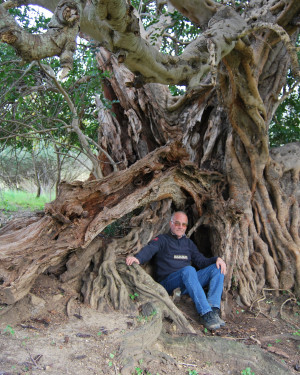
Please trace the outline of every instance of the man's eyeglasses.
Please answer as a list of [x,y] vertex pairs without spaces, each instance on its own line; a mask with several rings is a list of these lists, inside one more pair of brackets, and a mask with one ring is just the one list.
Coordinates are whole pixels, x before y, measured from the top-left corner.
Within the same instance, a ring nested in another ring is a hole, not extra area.
[[182,223],[178,221],[172,221],[174,220],[170,221],[177,227],[182,226],[183,227],[187,227],[188,224],[186,223]]

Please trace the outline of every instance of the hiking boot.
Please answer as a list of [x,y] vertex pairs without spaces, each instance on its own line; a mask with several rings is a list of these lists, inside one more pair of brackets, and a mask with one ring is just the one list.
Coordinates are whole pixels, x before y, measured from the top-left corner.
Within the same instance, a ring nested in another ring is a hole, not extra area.
[[224,324],[226,324],[224,320],[221,319],[220,314],[220,309],[216,307],[212,307],[212,310],[215,315],[217,318],[219,322],[221,328],[222,327],[226,325]]
[[212,330],[219,329],[220,327],[219,319],[213,311],[211,311],[201,316],[200,317],[200,321],[203,326],[208,329]]

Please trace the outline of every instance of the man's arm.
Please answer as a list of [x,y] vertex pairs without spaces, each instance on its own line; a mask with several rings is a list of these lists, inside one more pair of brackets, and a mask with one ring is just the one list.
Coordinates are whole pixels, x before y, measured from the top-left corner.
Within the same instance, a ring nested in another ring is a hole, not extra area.
[[161,236],[157,236],[141,249],[136,256],[128,256],[126,259],[126,264],[128,265],[132,265],[133,263],[142,264],[146,263],[147,262],[158,252],[160,248],[163,244],[163,239]]
[[192,253],[192,260],[196,265],[197,267],[202,268],[209,266],[211,264],[215,263],[218,269],[220,269],[222,274],[226,275],[226,264],[223,259],[219,257],[215,257],[207,258],[200,252],[199,251],[197,247],[194,243],[194,242],[190,240],[190,246]]

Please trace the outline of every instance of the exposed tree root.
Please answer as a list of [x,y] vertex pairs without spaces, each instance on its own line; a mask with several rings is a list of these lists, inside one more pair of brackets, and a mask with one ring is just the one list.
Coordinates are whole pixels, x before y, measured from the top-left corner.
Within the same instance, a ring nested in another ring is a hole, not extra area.
[[132,290],[136,291],[147,301],[153,302],[161,312],[162,316],[171,318],[178,327],[180,332],[189,332],[193,334],[194,330],[182,313],[174,304],[165,289],[159,284],[155,282],[151,276],[144,271],[142,267],[135,265],[129,267],[122,261],[117,262],[117,268],[125,284]]
[[[163,287],[156,283],[150,275],[139,265],[127,266],[122,259],[115,261],[107,256],[102,263],[99,272],[102,276],[95,279],[93,284],[100,283],[99,294],[102,298],[107,291],[107,297],[115,297],[118,289],[114,284],[123,285],[124,299],[129,303],[124,303],[123,307],[128,308],[131,302],[129,294],[137,293],[140,304],[139,327],[125,336],[120,346],[118,357],[123,366],[121,375],[129,375],[142,358],[144,365],[154,359],[162,361],[175,361],[169,355],[183,354],[186,350],[188,354],[195,355],[204,361],[209,361],[213,358],[217,358],[219,362],[223,362],[238,373],[244,368],[248,367],[262,375],[281,375],[290,373],[288,368],[274,360],[271,355],[256,347],[250,347],[234,341],[221,338],[191,335],[194,331],[182,313],[175,305]],[[170,318],[177,326],[182,335],[173,337],[163,332],[163,321],[165,317]],[[161,351],[157,351],[157,341]],[[99,290],[94,288],[94,295]]]
[[[249,367],[256,373],[263,375],[286,375],[290,373],[289,369],[284,365],[276,361],[270,354],[255,346],[247,346],[236,341],[223,338],[192,335],[188,333],[184,333],[179,336],[172,336],[164,332],[163,325],[163,312],[157,303],[149,302],[141,306],[141,312],[140,317],[141,325],[132,332],[126,335],[120,346],[119,353],[119,359],[123,366],[121,371],[122,375],[131,375],[135,365],[136,367],[141,359],[145,365],[155,358],[157,360],[174,362],[173,356],[188,354],[196,357],[204,362],[216,362],[229,367],[233,374],[240,374],[241,369]],[[160,351],[155,348],[159,347]]]
[[146,363],[154,358],[161,358],[161,360],[175,361],[166,354],[154,349],[153,348],[161,333],[163,324],[162,321],[163,318],[161,309],[152,303],[146,303],[142,308],[140,319],[141,325],[132,332],[126,335],[125,336],[120,346],[119,353],[119,357],[120,361],[123,365],[122,372],[121,370],[122,375],[132,374],[132,370],[139,360],[143,359]]
[[251,370],[256,373],[262,375],[286,375],[290,373],[288,368],[284,365],[278,362],[268,353],[254,346],[247,346],[241,343],[223,338],[213,337],[202,337],[191,335],[185,335],[178,337],[172,337],[163,333],[160,338],[160,342],[167,352],[174,355],[180,353],[181,355],[185,349],[190,355],[199,357],[203,362],[212,361],[212,358],[217,360],[220,363],[228,364],[235,374],[239,374],[241,370],[247,367],[251,367]]

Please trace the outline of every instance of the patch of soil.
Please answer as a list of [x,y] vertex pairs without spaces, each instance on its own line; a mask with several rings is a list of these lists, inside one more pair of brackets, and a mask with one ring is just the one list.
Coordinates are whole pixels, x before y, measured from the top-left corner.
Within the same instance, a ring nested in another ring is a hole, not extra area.
[[3,210],[5,209],[0,209],[0,228],[4,227],[9,221],[15,217],[17,213],[15,212],[9,211]]
[[[106,312],[100,312],[82,304],[72,290],[61,284],[54,276],[40,275],[29,295],[13,306],[0,305],[0,374],[85,374],[120,374],[121,366],[118,360],[118,349],[124,335],[135,329],[139,324],[143,324],[138,309],[138,296],[136,300],[136,310],[126,314],[108,308]],[[224,318],[227,326],[214,332],[205,331],[199,323],[197,313],[190,298],[183,295],[173,302],[183,311],[198,335],[215,335],[242,342],[248,345],[257,345],[269,352],[280,362],[284,362],[292,374],[300,374],[300,363],[299,359],[300,347],[300,310],[296,300],[289,293],[276,296],[273,291],[266,290],[263,298],[253,306],[252,311],[232,301],[232,309]],[[153,375],[171,374],[178,375],[189,374],[209,375],[240,374],[244,369],[235,372],[225,363],[218,363],[217,358],[212,358],[210,362],[202,363],[194,356],[183,353],[175,357],[171,355],[169,359],[158,358],[147,364],[140,361],[133,373]],[[172,335],[177,335],[176,328],[171,322],[165,321],[165,330]]]

